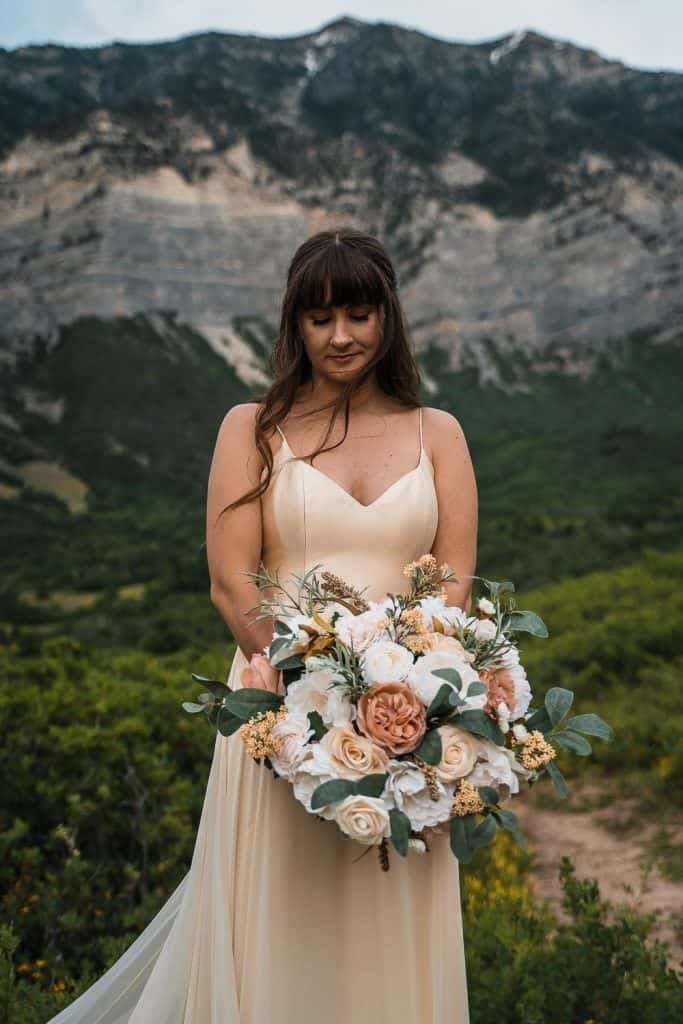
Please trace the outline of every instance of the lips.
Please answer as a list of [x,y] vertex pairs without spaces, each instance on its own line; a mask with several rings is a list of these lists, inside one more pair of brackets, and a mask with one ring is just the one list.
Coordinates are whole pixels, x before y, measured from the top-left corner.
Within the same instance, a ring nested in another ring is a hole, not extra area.
[[343,362],[355,357],[356,353],[349,353],[342,356],[331,356],[330,358],[337,361]]

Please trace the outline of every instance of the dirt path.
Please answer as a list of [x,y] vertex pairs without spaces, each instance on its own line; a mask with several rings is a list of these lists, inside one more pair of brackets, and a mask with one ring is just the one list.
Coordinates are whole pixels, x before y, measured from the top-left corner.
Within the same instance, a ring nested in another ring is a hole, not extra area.
[[[538,897],[548,899],[560,917],[564,916],[561,907],[562,892],[557,874],[562,855],[570,856],[575,866],[578,878],[596,878],[602,896],[614,903],[627,903],[645,913],[659,911],[659,919],[653,934],[672,945],[673,961],[681,961],[683,947],[676,937],[675,926],[683,921],[683,882],[672,881],[663,875],[651,846],[657,826],[643,827],[635,803],[619,799],[607,807],[591,808],[592,793],[587,789],[580,791],[574,783],[569,798],[548,807],[547,795],[531,790],[523,794],[516,808],[523,834],[531,841],[538,864],[533,876],[533,888]],[[679,828],[672,841],[683,842],[683,828]]]

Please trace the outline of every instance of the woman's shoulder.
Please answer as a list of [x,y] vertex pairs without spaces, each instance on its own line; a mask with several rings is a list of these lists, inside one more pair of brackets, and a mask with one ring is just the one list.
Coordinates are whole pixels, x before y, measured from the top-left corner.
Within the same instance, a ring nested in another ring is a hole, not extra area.
[[459,445],[466,444],[464,429],[456,416],[445,409],[422,406],[423,437],[426,443],[435,450],[446,451],[455,444]]
[[[234,404],[225,414],[219,429],[219,436],[226,440],[233,446],[240,446],[248,454],[254,454],[261,461],[262,457],[256,447],[256,419],[258,411],[262,408],[262,403],[255,401],[248,401]],[[277,431],[274,427],[268,440],[274,450],[271,439],[274,437],[279,438]]]

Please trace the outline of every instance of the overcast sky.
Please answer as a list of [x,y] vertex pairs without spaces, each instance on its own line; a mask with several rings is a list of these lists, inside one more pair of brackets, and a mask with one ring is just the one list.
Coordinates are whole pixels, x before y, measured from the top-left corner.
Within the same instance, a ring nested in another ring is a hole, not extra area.
[[0,0],[0,46],[12,48],[30,43],[56,42],[80,46],[97,45],[115,40],[138,42],[171,39],[209,29],[266,36],[289,36],[311,31],[344,14],[368,21],[383,21],[413,28],[447,40],[470,42],[488,40],[525,28],[597,50],[602,55],[640,68],[683,70],[683,3],[679,0],[547,0],[479,0],[475,3],[453,0],[449,5],[438,0],[374,0],[371,4],[346,2],[342,6],[330,0],[290,0],[286,5],[268,0],[254,0],[237,8],[213,0],[21,0]]

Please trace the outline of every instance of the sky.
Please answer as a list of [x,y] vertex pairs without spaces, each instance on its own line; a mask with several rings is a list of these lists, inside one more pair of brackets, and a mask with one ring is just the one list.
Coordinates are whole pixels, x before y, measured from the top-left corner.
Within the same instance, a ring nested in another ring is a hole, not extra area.
[[643,69],[683,71],[683,3],[679,0],[553,0],[451,0],[368,0],[340,5],[331,0],[288,0],[287,6],[273,0],[255,0],[237,7],[212,0],[85,0],[0,0],[0,47],[14,48],[32,43],[53,42],[78,46],[94,46],[113,41],[142,42],[165,40],[209,30],[273,37],[297,35],[316,30],[333,19],[346,15],[368,22],[381,21],[419,30],[431,36],[457,42],[483,42],[526,29],[596,50],[604,57]]

